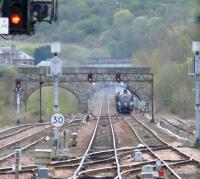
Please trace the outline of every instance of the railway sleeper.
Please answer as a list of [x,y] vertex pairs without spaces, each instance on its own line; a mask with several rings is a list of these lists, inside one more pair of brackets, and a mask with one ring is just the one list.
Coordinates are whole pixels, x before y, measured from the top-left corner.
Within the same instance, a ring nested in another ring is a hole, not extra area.
[[151,137],[147,134],[146,134],[142,137],[146,138],[150,138]]
[[100,177],[96,176],[98,177],[90,176],[80,176],[79,179],[113,179],[116,177],[114,176],[109,176],[101,177],[103,176]]
[[147,145],[151,148],[155,148],[155,150],[161,150],[156,148],[165,148],[169,147],[164,144],[160,145],[162,144],[157,145],[153,144],[151,145]]
[[90,156],[90,159],[93,160],[105,160],[109,158],[112,158],[114,155],[111,153],[107,153],[109,154],[98,155]]

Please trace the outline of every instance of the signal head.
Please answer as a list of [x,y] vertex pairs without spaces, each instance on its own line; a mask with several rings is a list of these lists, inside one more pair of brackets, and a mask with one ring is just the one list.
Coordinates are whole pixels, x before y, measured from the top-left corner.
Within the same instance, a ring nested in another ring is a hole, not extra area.
[[23,12],[22,8],[26,8],[22,6],[23,4],[19,2],[21,1],[14,1],[11,5],[10,13],[9,16],[10,22],[10,26],[14,25],[18,25],[22,24],[23,20],[22,19]]
[[122,74],[118,73],[116,75],[116,82],[120,83],[121,81],[121,75]]
[[16,88],[19,89],[21,88],[21,80],[17,79],[16,82]]
[[9,34],[14,35],[19,34],[25,34],[30,35],[32,32],[33,26],[32,28],[31,13],[31,9],[30,4],[31,6],[31,1],[27,0],[4,0],[2,6],[2,17],[5,17],[9,19]]
[[88,76],[87,80],[89,81],[87,82],[93,83],[91,82],[95,82],[94,78],[92,73],[89,73]]
[[17,25],[21,23],[22,21],[22,17],[18,14],[12,14],[12,16],[10,18],[10,22],[15,25]]

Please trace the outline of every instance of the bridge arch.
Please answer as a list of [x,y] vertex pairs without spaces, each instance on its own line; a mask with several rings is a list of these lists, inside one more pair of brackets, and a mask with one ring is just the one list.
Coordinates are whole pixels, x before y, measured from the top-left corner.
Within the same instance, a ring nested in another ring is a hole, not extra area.
[[[74,91],[74,90],[67,87],[61,84],[60,83],[59,88],[62,88],[68,91],[74,95],[79,102],[80,102],[80,98],[79,97]],[[35,91],[39,90],[40,87],[34,87],[36,88],[31,88],[31,91],[28,91],[26,95],[26,99],[28,99]],[[53,87],[53,85],[44,84],[44,85],[41,86],[43,87]]]
[[[24,103],[25,112],[27,110],[28,102],[28,100],[32,94],[40,89],[40,85],[38,84],[36,84],[32,86],[26,86],[25,89],[24,94],[22,98],[22,100]],[[60,88],[65,90],[74,96],[74,97],[77,101],[79,111],[80,109],[82,104],[82,100],[79,95],[78,95],[76,91],[74,91],[72,87],[71,89],[70,86],[64,84],[60,84],[59,87]],[[42,86],[42,90],[45,87],[53,87],[53,83],[44,83]],[[53,94],[51,96],[53,99]],[[43,96],[43,93],[42,94]]]

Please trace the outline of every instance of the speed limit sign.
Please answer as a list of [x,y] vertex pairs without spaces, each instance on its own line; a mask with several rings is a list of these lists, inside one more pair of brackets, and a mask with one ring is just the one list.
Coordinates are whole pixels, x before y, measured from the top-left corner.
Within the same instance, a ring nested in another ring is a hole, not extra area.
[[52,115],[51,120],[51,124],[55,127],[61,127],[64,123],[64,116],[62,114],[56,113]]

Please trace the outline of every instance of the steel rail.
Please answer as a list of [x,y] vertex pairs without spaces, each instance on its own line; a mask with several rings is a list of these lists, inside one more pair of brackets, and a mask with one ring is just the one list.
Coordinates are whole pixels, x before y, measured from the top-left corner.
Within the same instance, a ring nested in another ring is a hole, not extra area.
[[32,134],[30,134],[20,139],[13,141],[8,144],[4,145],[5,146],[0,147],[0,150],[2,150],[17,143],[19,142],[23,142],[21,141],[28,139],[29,137],[33,137],[33,136],[38,134],[46,130],[47,129],[52,127],[53,126],[48,126],[44,128],[37,131]]
[[[37,123],[35,124],[28,124],[15,127],[12,127],[8,129],[1,132],[0,133],[0,140],[5,138],[10,137],[18,133],[20,133],[33,127],[43,126],[44,125],[48,125],[48,123],[42,123],[44,124]],[[1,135],[5,133],[9,133],[11,131],[13,130],[17,130],[9,134],[1,136]]]
[[[86,165],[90,164],[89,165],[93,164],[91,165],[102,163],[109,162],[115,160],[115,157],[110,157],[110,158],[98,160],[85,162],[84,164]],[[72,164],[57,166],[54,167],[56,168],[72,168],[79,165],[79,163],[74,163],[76,164]]]
[[[131,150],[140,149],[140,151],[147,151],[148,149],[144,146],[142,147],[134,147],[118,148],[117,151],[119,156],[121,155],[125,155],[130,153],[131,152],[133,151]],[[82,157],[79,157],[75,159],[71,159],[63,161],[52,162],[51,165],[57,165],[62,164],[60,165],[67,163],[79,161]],[[105,154],[109,153],[113,153],[115,151],[112,149],[108,150],[106,150],[95,152],[89,153],[88,156],[99,155],[104,154],[105,152]],[[166,149],[171,148],[170,146],[164,146],[162,147],[152,147],[153,151],[154,150]]]
[[[52,162],[51,165],[54,165],[66,163],[74,162],[78,161],[82,159],[82,156],[75,159],[72,159],[64,161],[62,161]],[[106,153],[112,153],[115,151],[112,149],[108,150],[106,150],[95,152],[89,153],[88,156],[98,155]],[[139,149],[144,149],[144,147],[131,147],[127,148],[121,148],[117,149],[120,153],[117,155],[121,155],[124,150],[125,151],[131,152],[128,150]]]
[[[137,168],[135,167],[143,167],[142,166],[149,164],[156,164],[156,160],[152,160],[148,161],[140,162],[136,164],[121,165],[121,168],[126,169],[124,168],[129,168],[129,169],[122,172],[121,171],[122,176],[123,174],[129,172],[129,171],[133,171]],[[81,175],[87,175],[85,174],[90,173],[94,172],[95,173],[108,170],[116,169],[116,166],[112,166],[108,167],[104,167],[92,169],[86,170],[80,172]],[[191,163],[196,161],[190,160],[182,160],[180,161],[175,161],[169,164],[170,166],[173,165],[177,166],[184,165],[186,163]],[[162,163],[161,166],[165,167],[164,163],[163,165]],[[141,171],[141,168],[139,169],[139,168],[137,169],[140,170]],[[116,178],[118,179],[118,175]]]
[[[185,124],[184,128],[182,125],[182,127],[177,125],[165,118],[160,116],[159,119],[160,117],[159,121],[163,121],[167,123],[167,124],[172,126],[172,127],[176,128],[181,131],[185,133],[187,133],[191,135],[193,135],[193,131],[191,130],[193,130],[190,126],[186,126]],[[177,121],[180,123],[178,120]],[[185,128],[186,127],[188,128]]]
[[63,129],[62,128],[67,126],[67,127],[79,125],[84,123],[85,121],[85,119],[87,115],[85,115],[85,117],[80,121],[82,122],[77,123],[73,123],[77,120],[75,120],[78,115],[78,114],[74,116],[70,121],[66,122],[65,122],[63,126],[61,126],[62,131]]
[[184,125],[188,127],[193,127],[191,125],[186,122],[182,119],[180,119],[176,117],[175,118],[175,119]]
[[[73,179],[77,178],[78,174],[80,171],[83,165],[85,160],[88,155],[90,149],[94,140],[97,130],[99,122],[100,116],[99,114],[96,124],[92,137],[88,146],[84,154],[78,167],[74,173],[73,176],[72,176],[68,179]],[[102,103],[100,109],[100,115],[101,113],[102,107]]]
[[[34,165],[36,166],[33,165],[31,166],[22,166],[22,170],[19,171],[20,174],[30,173],[33,174],[36,170],[38,167],[39,166]],[[0,169],[0,176],[1,175],[11,175],[15,174],[15,171],[12,171],[12,168],[10,167],[6,168],[4,168]],[[1,172],[2,170],[5,172]]]
[[113,143],[114,151],[115,155],[115,159],[117,168],[117,174],[119,178],[120,179],[122,179],[121,174],[120,168],[120,164],[119,161],[116,147],[116,143],[114,131],[113,126],[109,115],[109,119],[112,133]]
[[[123,118],[132,129],[133,130],[135,134],[138,138],[149,150],[152,154],[164,164],[167,168],[177,179],[181,179],[181,178],[171,167],[170,168],[168,164],[157,155],[152,151],[150,147],[146,145],[138,135],[135,130],[127,120],[122,116]],[[150,131],[157,137],[158,137],[159,140],[168,145],[168,144],[155,134],[155,132],[154,132],[149,128],[145,125],[143,124],[135,118],[133,117],[135,116],[131,115],[137,122]]]
[[[79,157],[75,159],[73,159],[62,161],[52,162],[51,164],[52,166],[56,165],[60,165],[72,162],[77,162],[81,160],[82,158],[83,157]],[[126,155],[126,153],[130,153],[131,151],[128,150],[139,149],[144,149],[144,147],[131,147],[129,148],[124,148],[126,149],[121,148],[116,150],[122,153],[118,153],[118,155]],[[114,151],[114,149],[110,150],[107,150],[95,152],[89,153],[88,156],[92,156],[104,154],[111,153],[115,152]],[[92,162],[87,162],[90,163]],[[113,158],[112,156],[111,158]],[[77,165],[76,163],[75,165]]]
[[[126,170],[121,173],[122,175],[127,173],[130,172],[134,172],[135,168],[137,172],[139,169],[141,172],[141,168],[137,168],[135,167],[140,167],[145,165],[148,164],[155,164],[156,162],[156,160],[150,160],[152,161],[141,162],[137,164],[123,165],[120,166],[123,168],[127,168],[134,167],[131,169]],[[87,173],[96,172],[94,173],[107,170],[116,169],[116,166],[112,166],[110,167],[105,167],[93,169],[82,171],[80,172],[81,176],[82,174],[86,175]],[[178,166],[183,165],[187,163],[190,163],[195,162],[196,164],[196,161],[192,160],[184,160],[182,161],[176,161],[169,164],[171,167],[171,165],[174,166],[172,165]],[[7,167],[5,168],[0,168],[0,175],[10,174],[12,173],[12,169],[11,167]],[[22,166],[23,171],[22,169],[21,173],[26,172],[24,173],[28,172],[25,170],[30,169],[35,169],[38,167],[33,165],[34,166]],[[163,163],[161,166],[165,167],[165,166]],[[59,179],[61,179],[60,177]]]
[[72,123],[78,115],[79,114],[75,115],[69,122],[66,123],[68,124]]
[[31,128],[36,127],[34,126],[28,126],[30,127],[23,128],[14,132],[10,134],[4,135],[6,136],[2,136],[1,135],[0,140],[3,139],[10,137],[25,131]]
[[11,130],[19,128],[26,127],[34,125],[42,125],[47,123],[41,123],[43,124],[39,123],[34,123],[36,124],[26,124],[15,126],[12,127],[1,131],[0,134],[0,135],[5,132],[9,132]]
[[[128,168],[133,167],[132,171],[133,170],[137,167],[139,167],[143,166],[147,164],[151,164],[152,162],[152,164],[156,163],[156,160],[152,160],[150,161],[142,162],[135,164],[121,165],[121,168]],[[83,171],[80,173],[85,175],[86,173],[93,172],[97,172],[103,170],[117,169],[116,168],[116,166],[113,166],[109,167],[105,167],[93,169]],[[117,175],[115,178],[119,178]],[[123,172],[120,173],[123,174]]]
[[[73,160],[68,161],[62,161],[53,163],[52,165],[56,167],[54,168],[72,168],[79,165],[79,163],[75,163],[71,164],[69,163],[71,162],[76,162],[76,161],[78,162],[77,159],[71,159]],[[99,163],[113,161],[115,160],[115,157],[114,156],[106,159],[103,159],[92,161],[85,162],[86,165],[98,164]],[[117,153],[118,157],[121,156],[127,155],[131,154],[132,151],[124,151],[126,152]],[[167,146],[168,147],[160,147],[152,148],[153,152],[154,151],[165,149],[172,148]],[[139,151],[143,152],[147,152],[150,151],[146,148],[144,148],[138,147],[140,148],[133,147],[135,148],[131,148],[130,150],[135,149],[142,149]],[[115,151],[113,150],[111,151],[113,152]],[[78,159],[79,161],[81,158]],[[67,163],[66,162],[68,163],[70,164],[65,164]],[[108,152],[109,154],[110,152],[110,151]],[[121,167],[123,166],[122,164]],[[118,149],[117,151],[119,151]]]
[[[43,137],[42,137],[39,139],[21,148],[22,151],[25,151],[29,148],[35,145],[36,145],[43,140],[45,140],[45,136]],[[2,162],[14,156],[15,154],[15,152],[11,152],[11,153],[7,155],[4,157],[0,158],[0,162]],[[69,122],[64,125],[67,125],[73,122],[75,117],[77,116],[74,116]],[[47,128],[52,127],[50,126],[48,127],[41,130],[49,129]],[[85,120],[86,116],[83,118],[83,122]],[[37,134],[37,132],[33,134],[33,135]],[[38,133],[39,133],[42,131],[40,130]],[[48,125],[46,124],[41,124],[44,125]],[[38,126],[40,126],[39,124]],[[37,124],[36,125],[37,127]]]
[[115,158],[117,169],[117,174],[119,178],[120,179],[122,179],[121,175],[120,166],[120,165],[117,152],[116,141],[114,130],[111,119],[110,115],[109,106],[109,97],[108,100],[108,108],[109,120],[112,134],[113,142],[113,146],[114,150]]
[[[21,150],[24,151],[31,147],[35,145],[38,145],[36,144],[45,139],[45,137],[43,137],[41,138],[40,139],[33,142],[22,148]],[[9,158],[13,157],[15,154],[15,152],[13,152],[4,157],[0,158],[0,162],[2,162],[8,159]]]
[[[177,148],[176,148],[173,146],[169,144],[155,133],[155,132],[147,126],[139,121],[135,118],[133,117],[135,116],[131,115],[136,121],[142,125],[147,129],[153,133],[154,133],[154,135],[160,139],[161,141],[165,143],[172,148],[174,148],[172,149],[176,151],[180,154],[181,154],[187,158],[191,158],[192,157],[188,155],[181,151]],[[193,158],[193,160],[199,163],[200,163],[200,161],[196,159]]]
[[[174,119],[186,127],[192,127],[192,126],[183,120],[176,117],[174,117],[170,119]],[[160,115],[157,115],[157,117],[165,120],[169,120],[167,119],[165,119],[167,118]]]
[[[8,172],[13,169],[11,168],[13,167],[3,167],[5,168],[0,168],[0,173],[3,174],[3,172]],[[36,165],[31,165],[29,166],[21,166],[22,168],[22,172],[24,168],[26,171],[27,169],[31,169],[39,167]]]
[[[132,164],[129,166],[133,167],[134,165],[134,168],[132,169],[127,170],[122,172],[121,174],[123,175],[130,172],[135,172],[135,167],[139,167],[144,165],[152,163],[153,164],[157,163],[156,162],[156,160],[151,160],[153,161],[146,162],[142,162],[138,164],[133,164],[132,166]],[[167,165],[171,166],[175,165],[176,166],[184,165],[185,164],[195,162],[196,164],[196,161],[192,160],[184,160],[182,161],[176,161],[169,164]],[[165,167],[165,165],[163,164],[160,165],[163,167]],[[140,170],[141,172],[141,167]],[[122,167],[124,167],[123,165]],[[139,168],[138,169],[139,171]]]

